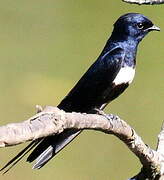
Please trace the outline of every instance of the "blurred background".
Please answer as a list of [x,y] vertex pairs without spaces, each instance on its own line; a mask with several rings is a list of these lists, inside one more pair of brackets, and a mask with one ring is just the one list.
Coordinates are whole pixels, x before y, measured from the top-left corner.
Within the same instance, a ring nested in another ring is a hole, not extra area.
[[[19,122],[25,120],[34,114],[36,104],[56,106],[69,91],[98,56],[112,31],[113,24],[119,16],[125,13],[132,12],[137,12],[142,13],[149,17],[155,24],[161,28],[161,32],[153,32],[149,34],[139,46],[137,60],[137,70],[134,82],[123,95],[109,105],[105,111],[109,113],[117,114],[129,123],[139,134],[147,144],[154,148],[156,147],[157,138],[164,116],[163,105],[164,107],[164,56],[163,49],[164,33],[163,14],[164,8],[162,5],[154,6],[141,6],[128,4],[124,3],[120,0],[90,0],[86,1],[78,0],[44,0],[34,1],[30,0],[26,1],[17,0],[13,1],[9,0],[0,1],[0,115],[0,119],[1,125],[14,122]],[[124,144],[114,137],[99,132],[89,131],[85,131],[63,151],[58,156],[52,160],[42,170],[31,170],[32,165],[25,162],[25,158],[5,176],[0,175],[0,179],[7,180],[48,180],[52,179],[61,180],[89,180],[126,179],[136,174],[139,170],[141,166],[137,158],[128,150]],[[28,144],[25,144],[14,147],[0,149],[0,165],[1,167],[22,148]]]

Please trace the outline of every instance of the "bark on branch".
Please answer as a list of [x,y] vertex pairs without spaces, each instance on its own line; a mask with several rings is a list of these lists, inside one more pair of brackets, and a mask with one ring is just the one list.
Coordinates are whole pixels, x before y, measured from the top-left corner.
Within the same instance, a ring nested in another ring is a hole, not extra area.
[[142,140],[137,134],[134,129],[130,126],[124,121],[117,116],[111,115],[106,115],[102,114],[102,115],[93,114],[77,113],[73,112],[71,113],[67,113],[62,110],[60,110],[56,107],[47,106],[41,112],[41,107],[39,110],[40,112],[35,115],[27,120],[23,122],[19,123],[14,123],[3,126],[0,127],[0,147],[4,147],[8,146],[15,145],[28,141],[35,140],[39,138],[49,136],[55,134],[61,133],[63,130],[72,128],[79,129],[92,129],[104,132],[104,133],[109,134],[115,135],[117,137],[126,144],[129,149],[138,157],[143,167],[142,168],[139,174],[130,179],[137,180],[142,180],[147,179],[155,180],[160,179],[160,180],[164,178],[164,125],[158,137],[158,141],[157,150],[152,149],[142,141]]

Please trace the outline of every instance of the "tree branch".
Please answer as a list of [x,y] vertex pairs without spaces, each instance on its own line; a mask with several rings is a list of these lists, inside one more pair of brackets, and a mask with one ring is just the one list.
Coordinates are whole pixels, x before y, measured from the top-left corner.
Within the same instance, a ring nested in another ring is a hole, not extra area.
[[38,113],[32,117],[25,121],[20,123],[14,123],[3,126],[0,127],[0,147],[4,147],[8,146],[15,145],[28,141],[35,140],[39,138],[48,136],[60,133],[66,129],[73,129],[71,128],[80,129],[92,129],[96,130],[101,131],[107,134],[111,134],[117,137],[126,144],[129,149],[138,157],[140,161],[143,166],[140,173],[132,178],[131,180],[151,179],[152,180],[164,178],[164,125],[158,137],[158,145],[156,151],[152,149],[142,141],[142,140],[137,134],[133,128],[131,127],[124,121],[117,116],[112,115],[108,115],[102,114],[103,115],[93,114],[77,113],[73,112],[71,113],[67,113],[62,110],[60,110],[56,107],[47,106],[42,111],[42,108],[38,107]]
[[121,1],[133,4],[137,4],[141,5],[144,4],[149,5],[162,4],[164,3],[164,0],[123,0]]

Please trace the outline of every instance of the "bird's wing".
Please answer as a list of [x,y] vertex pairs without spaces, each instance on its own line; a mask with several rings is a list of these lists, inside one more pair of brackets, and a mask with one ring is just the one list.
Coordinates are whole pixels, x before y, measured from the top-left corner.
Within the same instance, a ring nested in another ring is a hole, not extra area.
[[[96,96],[98,95],[94,93],[100,92],[103,87],[103,81],[107,81],[108,84],[112,83],[121,67],[122,62],[125,56],[125,53],[123,49],[119,47],[116,47],[111,50],[103,54],[101,54],[97,61],[96,61],[82,77],[79,81],[75,86],[59,105],[58,107],[66,111],[86,112],[90,109],[83,109],[84,105],[83,98],[87,103],[89,96],[86,99],[85,97],[88,91],[94,91],[93,95]],[[28,163],[36,160],[36,162],[32,168],[40,168],[43,166],[51,159],[62,149],[72,141],[81,131],[77,130],[65,130],[63,133],[45,138],[40,140],[36,143],[32,143],[29,145],[16,156],[5,165],[1,170],[3,170],[7,168],[11,169],[22,157],[39,143],[39,144],[33,151],[27,159]],[[79,101],[79,97],[82,102],[81,105],[78,105]],[[94,86],[98,87],[97,91]]]
[[112,87],[112,84],[120,69],[122,64],[125,57],[125,50],[119,47],[116,47],[111,50],[101,54],[95,63],[91,65],[91,66],[88,70],[82,77],[69,93],[61,102],[58,107],[68,112],[73,112],[71,111],[80,112],[87,112],[93,109],[96,104],[97,106],[98,99],[106,89]]

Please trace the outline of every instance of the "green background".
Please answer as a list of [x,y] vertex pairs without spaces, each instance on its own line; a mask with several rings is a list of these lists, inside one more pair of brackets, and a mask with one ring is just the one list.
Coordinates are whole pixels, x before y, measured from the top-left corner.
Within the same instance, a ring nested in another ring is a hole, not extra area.
[[[13,1],[9,0],[0,1],[0,119],[1,125],[13,122],[20,122],[35,114],[35,104],[56,106],[69,91],[97,57],[102,49],[112,30],[114,21],[122,14],[130,12],[137,12],[142,13],[149,17],[155,24],[161,28],[161,33],[153,32],[149,34],[139,46],[137,60],[137,70],[134,82],[123,95],[106,107],[106,112],[116,114],[128,122],[151,147],[156,148],[157,134],[159,133],[161,124],[164,117],[163,105],[164,91],[164,55],[163,51],[164,31],[163,16],[164,8],[162,5],[154,6],[141,6],[128,4],[124,3],[120,0],[68,0],[44,0],[34,1],[30,0],[26,1],[18,0]],[[49,162],[47,166],[40,170],[31,170],[32,164],[25,163],[25,159],[4,176],[0,175],[0,180],[48,180],[52,179],[61,180],[89,180],[126,179],[136,174],[139,170],[141,166],[138,160],[127,148],[124,144],[114,137],[99,132],[89,131],[85,131],[63,151],[55,158]],[[25,144],[14,147],[0,149],[0,165],[1,167],[22,148],[26,145]]]

